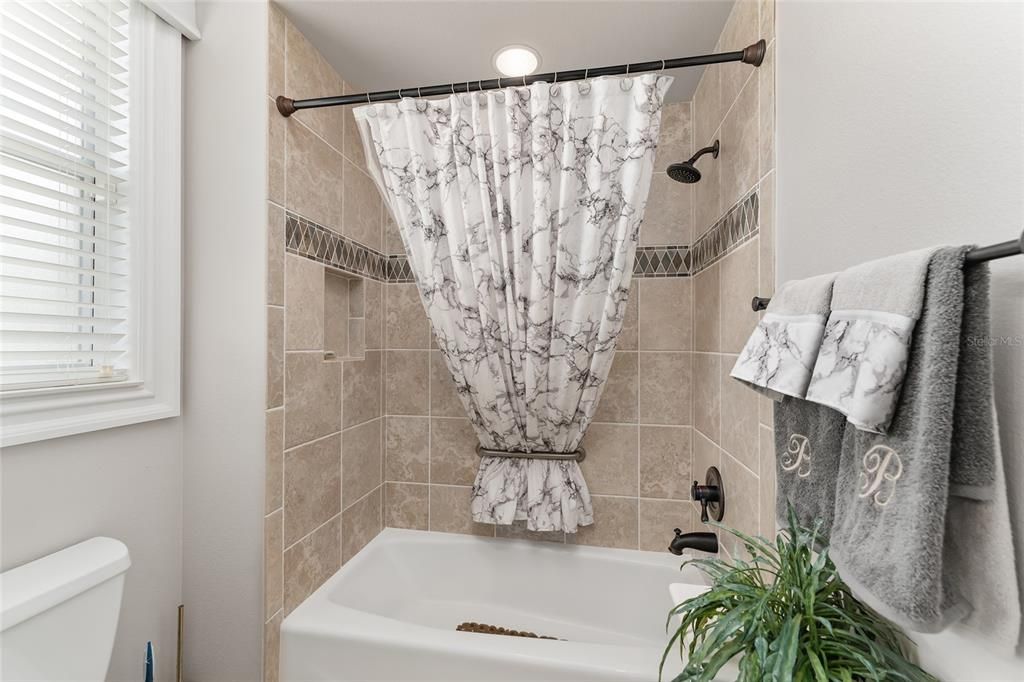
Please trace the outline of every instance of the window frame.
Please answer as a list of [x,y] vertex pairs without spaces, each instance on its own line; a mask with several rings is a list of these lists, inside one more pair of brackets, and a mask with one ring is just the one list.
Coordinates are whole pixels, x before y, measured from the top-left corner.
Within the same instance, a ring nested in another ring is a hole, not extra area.
[[130,342],[135,362],[127,381],[23,389],[5,392],[0,399],[0,446],[4,447],[178,416],[181,412],[182,289],[181,285],[182,219],[182,35],[139,2],[132,0],[129,45],[130,74],[129,157],[131,194],[129,198]]

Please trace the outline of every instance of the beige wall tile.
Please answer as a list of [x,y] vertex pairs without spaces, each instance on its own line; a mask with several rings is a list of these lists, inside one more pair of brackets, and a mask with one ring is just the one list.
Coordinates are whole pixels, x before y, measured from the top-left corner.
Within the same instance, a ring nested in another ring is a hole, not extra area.
[[645,424],[685,425],[691,423],[692,396],[691,391],[691,354],[684,352],[658,352],[656,353],[640,353],[639,366],[639,422]]
[[263,682],[278,682],[279,678],[280,627],[284,615],[279,612],[264,625],[263,654]]
[[284,412],[283,407],[266,411],[265,421],[266,435],[266,447],[265,506],[265,513],[269,513],[282,507],[283,501],[283,453],[284,431]]
[[757,471],[758,453],[758,394],[728,375],[738,356],[722,356],[721,365],[722,379],[721,434],[721,447],[754,472]]
[[692,346],[692,283],[689,278],[674,277],[641,279],[637,282],[639,290],[639,350],[690,350]]
[[594,494],[637,496],[638,440],[638,429],[637,425],[591,423],[583,442],[587,455],[581,467],[590,492]]
[[[367,168],[365,160],[363,144],[352,112],[355,107],[337,107],[343,112],[345,124],[344,129],[345,134],[343,151],[345,156],[357,167],[365,172]],[[345,81],[343,88],[343,94],[352,94],[366,91],[361,88]]]
[[706,476],[708,468],[713,466],[721,469],[721,451],[716,444],[699,432],[695,432],[693,439],[693,479],[704,485],[706,480]]
[[759,245],[757,236],[725,257],[720,263],[720,301],[721,329],[720,348],[721,352],[740,353],[758,322],[758,314],[751,309],[750,302],[753,296],[759,295],[758,274]]
[[424,484],[387,482],[384,486],[385,499],[384,503],[385,515],[385,523],[387,527],[412,529],[417,530],[428,530],[429,486]]
[[349,353],[350,357],[357,358],[365,358],[366,349],[365,346],[365,318],[349,318],[348,323],[348,333]]
[[705,69],[694,95],[693,104],[693,124],[694,136],[693,145],[695,150],[711,144],[713,141],[724,114],[720,108],[721,86],[721,65],[708,65]]
[[718,161],[720,165],[720,215],[724,215],[727,211],[753,188],[759,176],[759,125],[756,79],[752,79],[742,91],[723,123],[721,135],[721,150]]
[[285,179],[287,200],[286,207],[309,219],[340,232],[342,227],[343,177],[344,157],[294,118],[297,114],[287,120],[287,146]]
[[282,208],[268,202],[267,280],[267,303],[271,305],[284,305],[285,229],[285,214]]
[[458,418],[443,418],[431,417],[430,422],[430,482],[455,485],[470,485],[474,483],[479,465],[479,458],[475,451],[478,441],[476,434],[468,419]]
[[267,306],[267,367],[266,371],[267,391],[267,407],[272,408],[282,406],[284,398],[284,309],[279,307]]
[[340,276],[325,270],[324,279],[324,350],[334,352],[338,358],[350,357],[348,331],[349,309],[349,279]]
[[385,480],[405,482],[428,482],[430,419],[426,417],[413,417],[387,416],[386,424]]
[[289,613],[327,579],[337,571],[341,564],[341,515],[339,514],[299,542],[285,550],[283,559],[284,567],[284,592],[285,616]]
[[616,342],[617,351],[637,350],[638,346],[639,302],[639,279],[634,279],[631,285],[628,297],[623,324]]
[[285,169],[286,166],[287,120],[278,112],[275,102],[269,98],[266,105],[268,110],[267,149],[267,166],[268,174],[267,195],[268,199],[283,206],[286,199]]
[[342,227],[343,234],[360,243],[378,251],[381,251],[381,223],[382,205],[380,195],[370,177],[346,160],[344,179],[344,221]]
[[383,407],[381,403],[381,391],[383,352],[366,350],[363,359],[344,362],[343,389],[343,429],[380,417],[383,413]]
[[426,415],[428,408],[428,396],[429,352],[406,350],[393,351],[389,350],[386,354],[386,373],[385,386],[387,415]]
[[287,21],[283,12],[276,3],[270,2],[269,7],[268,56],[268,95],[272,98],[285,93],[285,26]]
[[768,47],[764,61],[758,69],[757,75],[759,90],[759,175],[763,176],[775,167],[775,62],[775,49],[773,45]]
[[595,495],[592,499],[594,510],[594,521],[592,525],[580,527],[575,538],[576,544],[631,549],[638,549],[638,502],[636,498],[610,497]]
[[286,546],[290,546],[341,511],[341,439],[338,433],[284,452],[284,541]]
[[[719,40],[719,49],[723,51],[740,50],[758,40],[760,28],[758,0],[736,0]],[[720,65],[721,71],[721,85],[720,112],[727,112],[743,86],[757,69],[740,61]]]
[[[689,244],[692,240],[693,220],[693,186],[677,182],[671,179],[663,172],[665,168],[655,166],[639,238],[641,246]],[[675,161],[685,161],[689,155],[684,158],[680,158]]]
[[[319,97],[341,93],[343,89],[343,81],[326,60],[298,30],[291,22],[286,22],[287,53],[286,68],[286,87],[289,97],[296,99]],[[343,107],[329,107],[318,109],[302,110],[293,114],[293,118],[307,125],[340,152],[343,146],[344,131],[343,127],[344,117]]]
[[775,172],[762,179],[759,192],[759,233],[758,237],[759,259],[759,275],[758,296],[770,297],[774,294],[775,286]]
[[448,369],[444,357],[440,351],[430,351],[430,416],[459,417],[466,417],[466,411],[457,393],[455,384]]
[[765,397],[759,397],[759,423],[772,429],[773,425],[774,401]]
[[264,613],[266,618],[279,611],[283,605],[283,553],[284,549],[282,524],[283,510],[278,510],[264,519]]
[[429,509],[430,530],[434,531],[489,536],[493,536],[495,527],[490,524],[477,523],[472,521],[470,510],[471,488],[462,486],[430,485]]
[[720,264],[716,263],[697,274],[693,279],[693,322],[694,328],[693,335],[694,349],[698,351],[718,352],[720,344]]
[[404,255],[406,252],[398,226],[386,205],[383,209],[384,252],[389,255]]
[[762,426],[759,429],[759,448],[760,452],[759,477],[760,501],[759,526],[759,533],[763,536],[770,539],[775,537],[777,531],[775,510],[777,489],[776,468],[776,460],[773,431],[769,428]]
[[775,36],[775,0],[760,0],[760,35],[766,42],[771,43]]
[[390,349],[429,349],[431,334],[429,324],[415,283],[396,283],[385,285],[386,313],[386,347]]
[[341,397],[340,376],[341,362],[324,362],[320,353],[286,353],[285,428],[285,447],[289,448],[338,431],[341,425]]
[[693,357],[693,423],[697,429],[717,443],[720,442],[721,388],[721,364],[719,356],[702,353],[695,353]]
[[[757,476],[726,453],[723,453],[721,470],[726,493],[725,515],[722,523],[728,527],[734,528],[744,533],[755,536],[759,533],[759,484]],[[739,543],[735,539],[725,540],[731,536],[725,535],[720,538],[733,556],[739,556],[736,548]]]
[[285,349],[290,350],[320,350],[324,348],[324,316],[325,304],[324,269],[322,265],[304,257],[289,254],[286,258],[286,271],[285,304],[287,310],[285,336]]
[[[694,196],[694,242],[700,236],[709,231],[723,215],[722,207],[722,186],[721,179],[723,158],[720,153],[719,159],[714,159],[709,155],[704,157],[697,163],[703,178],[693,186]],[[723,135],[719,131],[718,138]]]
[[364,295],[365,331],[365,343],[368,350],[383,348],[383,322],[384,316],[383,293],[383,283],[369,280],[363,280]]
[[639,432],[639,493],[641,497],[686,500],[690,499],[690,488],[693,478],[691,471],[691,429],[686,427],[641,426]]
[[664,171],[669,164],[687,160],[692,155],[692,135],[691,106],[689,102],[679,102],[664,105],[662,112],[661,124],[654,165],[655,171]]
[[665,552],[674,537],[674,529],[678,528],[685,533],[697,530],[694,525],[693,505],[689,501],[669,500],[639,499],[639,549],[648,551]]
[[362,277],[354,277],[350,280],[349,287],[349,307],[348,316],[354,318],[364,318],[366,314],[366,289],[368,284],[372,281]]
[[615,352],[612,365],[594,417],[595,422],[637,423],[638,352]]
[[341,499],[346,509],[372,490],[380,486],[382,479],[383,458],[382,453],[382,419],[377,419],[343,431],[342,437],[342,484]]
[[382,489],[378,487],[343,512],[342,517],[342,559],[343,563],[348,561],[353,557],[382,530]]

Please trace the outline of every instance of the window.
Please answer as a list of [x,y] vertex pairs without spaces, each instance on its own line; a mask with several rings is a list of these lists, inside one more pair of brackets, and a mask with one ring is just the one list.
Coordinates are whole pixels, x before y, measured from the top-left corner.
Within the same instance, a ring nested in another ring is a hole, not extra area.
[[134,0],[39,0],[0,3],[0,342],[0,407],[4,445],[109,427],[177,414],[180,376],[180,35]]

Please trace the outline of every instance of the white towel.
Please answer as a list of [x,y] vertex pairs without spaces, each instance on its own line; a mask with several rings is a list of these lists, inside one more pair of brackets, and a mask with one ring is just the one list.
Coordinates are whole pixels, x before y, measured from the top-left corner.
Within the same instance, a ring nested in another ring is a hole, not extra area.
[[831,309],[806,395],[808,400],[831,407],[845,415],[848,421],[859,429],[874,433],[886,433],[896,408],[907,367],[913,329],[921,313],[928,266],[937,246],[873,261],[847,269],[836,276],[832,294]]
[[770,302],[766,312],[746,343],[731,372],[731,376],[745,383],[755,390],[779,401],[784,396],[803,398],[807,390],[824,331],[835,277],[835,273],[806,279],[787,282],[780,287]]

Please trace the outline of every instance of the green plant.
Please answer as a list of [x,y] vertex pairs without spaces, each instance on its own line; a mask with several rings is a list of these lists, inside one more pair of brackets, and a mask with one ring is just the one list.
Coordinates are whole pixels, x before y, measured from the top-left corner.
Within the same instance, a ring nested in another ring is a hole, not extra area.
[[711,590],[677,605],[669,615],[669,628],[675,616],[681,620],[662,657],[661,667],[675,648],[687,659],[684,669],[672,682],[711,681],[727,662],[735,660],[739,668],[738,682],[837,682],[880,681],[935,682],[935,678],[910,661],[914,646],[896,626],[854,598],[825,551],[815,554],[817,531],[800,528],[794,513],[790,509],[787,529],[779,533],[775,543],[726,529],[741,540],[750,559],[730,561],[715,558],[690,560],[683,564],[695,564],[711,579]]

